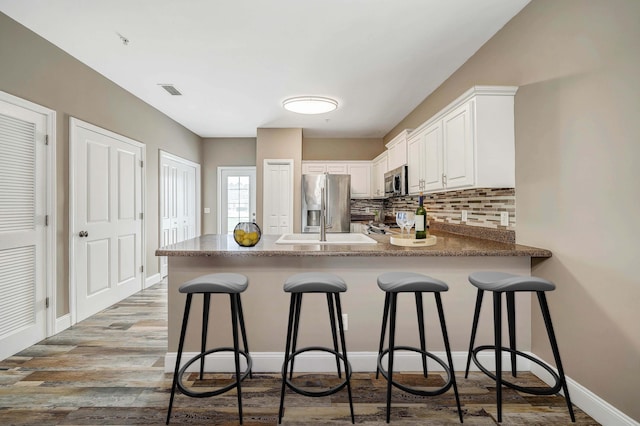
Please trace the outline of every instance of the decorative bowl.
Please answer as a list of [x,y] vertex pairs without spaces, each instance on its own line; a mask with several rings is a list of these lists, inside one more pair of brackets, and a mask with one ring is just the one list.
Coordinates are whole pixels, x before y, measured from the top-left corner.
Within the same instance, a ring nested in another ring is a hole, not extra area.
[[261,231],[259,227],[256,223],[250,222],[240,222],[235,227],[233,233],[234,239],[238,245],[245,247],[251,247],[256,245],[259,241],[261,237]]

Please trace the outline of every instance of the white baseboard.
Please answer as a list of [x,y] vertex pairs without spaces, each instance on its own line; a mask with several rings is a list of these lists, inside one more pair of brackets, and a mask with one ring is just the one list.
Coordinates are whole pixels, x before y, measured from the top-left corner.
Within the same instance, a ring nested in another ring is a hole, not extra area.
[[67,328],[71,327],[71,314],[67,314],[55,319],[54,334],[56,334],[67,329]]
[[[604,426],[640,426],[638,422],[623,413],[569,377],[566,377],[572,403]],[[335,357],[329,353],[317,352],[307,352],[296,357],[295,372],[326,372],[335,370]],[[277,373],[281,371],[284,353],[280,352],[252,352],[253,372]],[[354,372],[375,372],[377,364],[377,352],[352,352],[347,355]],[[210,355],[205,359],[205,371],[214,372],[234,372],[233,354],[224,352]],[[394,371],[421,371],[421,359],[417,353],[401,351],[394,356]],[[546,370],[529,360],[519,357],[517,361],[517,371],[530,371],[546,383],[552,385],[553,380]],[[454,368],[459,378],[466,368],[467,352],[452,352]],[[491,371],[495,370],[494,356],[489,350],[478,354],[478,358],[484,367]],[[165,354],[165,372],[172,373],[176,363],[176,352]],[[442,371],[442,366],[429,358],[427,367],[433,371]],[[510,369],[510,356],[505,352],[502,362],[504,371]],[[185,352],[181,361],[182,366],[197,353]],[[433,354],[446,362],[445,352],[433,352]],[[199,364],[195,362],[188,371],[198,371]],[[472,361],[469,371],[480,371]],[[246,365],[241,356],[241,368],[243,371]],[[541,359],[534,354],[525,352],[535,358]]]
[[162,280],[162,278],[161,274],[157,273],[155,274],[150,276],[146,278],[144,286],[145,289],[151,286],[156,284]]
[[[600,423],[607,426],[639,426],[640,423],[631,418],[574,380],[565,375],[572,403]],[[556,384],[550,374],[543,368],[532,362],[530,371],[550,386]],[[530,353],[530,355],[544,362],[545,361],[535,355]],[[552,370],[557,373],[556,369],[551,367]],[[560,394],[565,394],[561,390]]]
[[[295,371],[304,372],[325,372],[335,370],[335,357],[329,353],[319,352],[306,352],[296,357]],[[281,371],[284,356],[284,352],[251,352],[254,372],[277,373]],[[348,359],[354,372],[375,372],[377,365],[377,352],[349,352]],[[231,372],[235,370],[232,352],[210,354],[205,361],[205,370],[211,372]],[[399,351],[394,355],[394,371],[418,371],[422,369],[421,359],[419,355],[413,352]],[[463,372],[466,366],[467,352],[452,352],[452,357],[455,371]],[[165,355],[165,372],[170,373],[175,369],[176,353],[172,352]],[[494,368],[494,355],[486,353],[478,356],[483,365],[490,370]],[[518,359],[518,371],[530,371],[531,363],[527,360]],[[442,367],[435,361],[428,359],[428,368],[434,371],[443,371]],[[186,352],[182,355],[181,366],[198,353]],[[510,360],[507,353],[503,358],[503,365],[505,369],[510,367]],[[446,356],[444,352],[433,352],[433,354],[441,359],[446,363]],[[472,361],[469,371],[480,371]],[[188,371],[197,371],[196,366],[197,362]],[[243,360],[241,365],[245,365]]]

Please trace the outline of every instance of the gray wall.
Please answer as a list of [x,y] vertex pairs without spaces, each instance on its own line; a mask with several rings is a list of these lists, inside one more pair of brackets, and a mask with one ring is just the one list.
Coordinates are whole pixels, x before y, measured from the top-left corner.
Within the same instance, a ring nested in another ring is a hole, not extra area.
[[[565,369],[569,376],[636,420],[640,420],[640,407],[637,396],[640,385],[640,283],[635,266],[639,251],[638,246],[640,207],[640,169],[636,164],[640,156],[640,121],[637,116],[640,105],[640,2],[636,0],[534,0],[490,40],[440,87],[390,132],[384,139],[389,140],[402,129],[415,127],[470,87],[479,84],[520,85],[515,101],[517,242],[547,248],[553,251],[552,258],[533,265],[533,273],[554,281],[558,288],[548,296]],[[536,303],[534,307],[532,352],[552,362],[545,329]]]
[[158,273],[158,261],[154,254],[159,242],[158,213],[158,150],[162,149],[195,162],[201,163],[201,138],[72,57],[0,12],[0,90],[1,90],[57,111],[57,239],[56,277],[57,283],[57,316],[68,313],[69,287],[68,255],[69,213],[68,191],[69,183],[69,117],[75,117],[146,144],[146,188],[145,227],[147,247],[145,270],[147,276]]
[[218,233],[217,222],[217,169],[221,166],[256,166],[256,138],[204,138],[203,145],[202,190],[203,194],[202,207],[211,209],[211,213],[202,215],[203,221],[202,234],[207,234]]

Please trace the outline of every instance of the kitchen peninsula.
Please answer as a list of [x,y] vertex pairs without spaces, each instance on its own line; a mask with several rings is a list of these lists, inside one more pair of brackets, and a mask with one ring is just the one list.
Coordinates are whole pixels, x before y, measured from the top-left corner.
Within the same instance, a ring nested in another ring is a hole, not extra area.
[[[532,258],[548,258],[552,254],[548,250],[438,232],[436,245],[426,247],[400,247],[389,244],[389,235],[370,235],[378,244],[330,244],[288,245],[276,244],[279,235],[264,235],[255,247],[240,247],[230,235],[207,235],[158,249],[156,255],[169,257],[168,297],[168,353],[165,368],[171,370],[177,345],[184,306],[184,295],[177,291],[183,282],[208,273],[223,272],[241,273],[249,277],[249,288],[241,295],[250,350],[254,358],[254,371],[279,371],[286,332],[289,297],[282,289],[284,281],[292,274],[314,270],[334,273],[345,279],[349,290],[342,296],[343,312],[348,315],[347,348],[353,355],[350,360],[355,371],[374,371],[385,294],[378,288],[376,279],[379,274],[390,271],[412,271],[426,274],[447,282],[450,290],[442,295],[452,350],[466,356],[476,292],[466,279],[470,272],[484,270],[497,270],[517,274],[530,275]],[[310,295],[304,298],[305,314],[301,320],[300,347],[324,338],[331,342],[324,297]],[[214,297],[209,342],[210,347],[230,345],[229,304],[226,297]],[[530,295],[522,294],[516,298],[518,343],[524,351],[530,350],[531,332]],[[433,297],[424,296],[427,337],[429,351],[443,350]],[[396,340],[407,345],[419,346],[416,320],[411,314],[398,317]],[[201,298],[194,300],[185,351],[197,352],[200,336]],[[488,306],[481,313],[477,343],[491,343],[493,338],[490,310]],[[414,296],[399,297],[399,309],[415,312]]]

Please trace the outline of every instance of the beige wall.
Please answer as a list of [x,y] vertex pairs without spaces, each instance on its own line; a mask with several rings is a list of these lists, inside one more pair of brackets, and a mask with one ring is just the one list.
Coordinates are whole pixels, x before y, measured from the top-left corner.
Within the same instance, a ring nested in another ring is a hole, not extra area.
[[[553,251],[553,257],[533,266],[533,273],[554,281],[558,288],[548,296],[565,369],[570,377],[636,420],[640,420],[640,406],[637,402],[640,382],[640,280],[634,267],[637,262],[640,208],[639,194],[640,122],[637,116],[640,106],[640,4],[637,0],[534,0],[392,131],[384,139],[388,140],[402,129],[415,127],[471,86],[478,84],[519,85],[515,106],[516,142],[516,196],[518,216],[517,242],[547,248]],[[532,352],[552,362],[537,303],[534,307]]]
[[217,213],[217,169],[221,166],[256,166],[256,138],[205,138],[203,141],[203,147],[202,168],[203,172],[202,181],[202,189],[203,197],[202,204],[203,208],[211,208],[211,213],[202,215],[203,221],[202,234],[207,234],[218,233],[217,220],[218,220]]
[[303,138],[302,145],[302,160],[371,160],[384,151],[386,148],[381,138],[330,138]]
[[256,171],[257,183],[256,187],[257,217],[257,222],[262,229],[263,227],[263,181],[264,159],[292,159],[294,163],[294,189],[293,204],[294,218],[293,231],[298,233],[300,229],[301,183],[302,135],[302,129],[297,128],[281,129],[277,129],[257,128],[257,134],[256,157]]
[[0,90],[1,90],[57,111],[57,257],[56,264],[57,296],[57,312],[59,316],[69,312],[68,232],[69,214],[68,192],[69,162],[68,125],[69,117],[75,117],[139,141],[146,145],[146,192],[145,226],[147,245],[145,271],[147,276],[158,273],[158,261],[154,254],[158,244],[158,150],[162,149],[198,163],[201,159],[201,139],[169,118],[0,12]]

